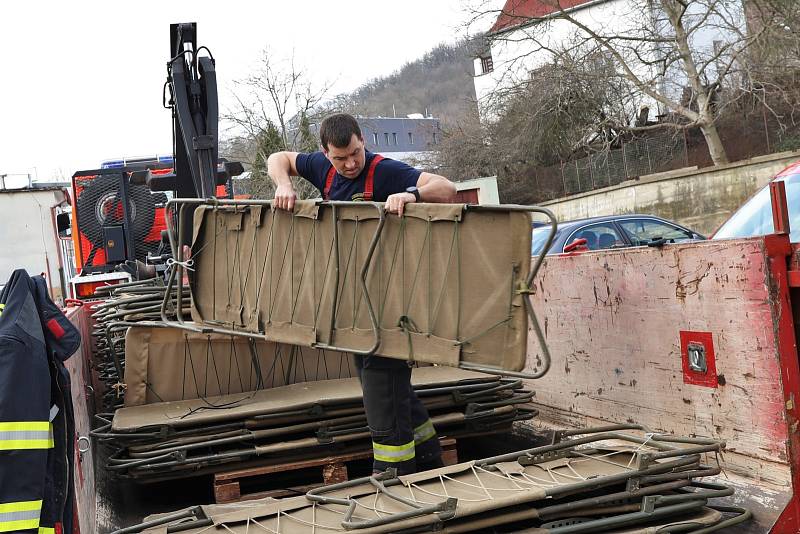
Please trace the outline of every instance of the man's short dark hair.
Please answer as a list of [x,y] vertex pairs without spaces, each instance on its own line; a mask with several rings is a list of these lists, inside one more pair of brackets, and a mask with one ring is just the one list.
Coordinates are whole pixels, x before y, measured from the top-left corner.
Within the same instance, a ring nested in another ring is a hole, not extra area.
[[326,152],[331,145],[338,148],[346,148],[350,143],[354,133],[359,139],[362,138],[362,132],[355,118],[351,115],[344,113],[338,113],[326,117],[322,122],[320,128],[320,140],[323,148]]

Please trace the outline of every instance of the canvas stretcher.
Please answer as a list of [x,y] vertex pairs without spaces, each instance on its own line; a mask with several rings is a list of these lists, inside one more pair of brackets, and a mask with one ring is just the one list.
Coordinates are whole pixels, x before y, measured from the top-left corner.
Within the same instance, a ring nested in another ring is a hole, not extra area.
[[272,499],[227,507],[203,506],[185,512],[178,528],[174,518],[152,517],[147,529],[128,531],[169,532],[174,528],[196,533],[218,531],[234,532],[313,533],[355,531],[368,533],[397,532],[469,532],[513,522],[527,521],[531,528],[524,531],[539,534],[572,534],[609,531],[654,532],[647,528],[670,526],[672,532],[712,532],[748,518],[746,510],[708,508],[708,500],[731,495],[734,491],[725,485],[700,483],[694,480],[720,473],[719,468],[703,464],[703,457],[720,452],[725,444],[711,439],[675,437],[636,431],[634,427],[588,430],[586,435],[545,446],[401,477],[391,472],[312,490],[305,496],[278,500]]
[[[170,202],[179,218],[193,216],[192,257],[186,260],[177,244],[188,240],[181,232],[171,237],[177,262],[169,287],[190,268],[192,319],[210,331],[254,337],[282,343],[446,365],[519,373],[526,366],[528,321],[541,343],[534,360],[540,363],[530,379],[545,374],[550,358],[529,299],[533,280],[543,257],[530,261],[530,212],[540,212],[553,218],[546,209],[523,206],[476,206],[428,204],[410,205],[404,217],[386,216],[382,204],[361,202],[299,202],[293,213],[272,209],[271,201],[179,200]],[[179,312],[177,326],[194,330]],[[177,307],[181,311],[184,295],[179,288]]]

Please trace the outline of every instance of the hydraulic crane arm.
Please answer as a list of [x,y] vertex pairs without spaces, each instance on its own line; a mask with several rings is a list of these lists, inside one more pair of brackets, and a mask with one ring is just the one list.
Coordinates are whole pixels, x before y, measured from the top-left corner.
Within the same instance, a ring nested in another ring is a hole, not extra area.
[[[178,196],[209,198],[214,196],[218,179],[218,126],[219,116],[217,85],[214,59],[206,47],[197,47],[197,23],[171,24],[170,31],[171,57],[167,65],[169,97],[167,107],[172,108],[173,124],[173,139],[175,159],[175,189]],[[202,50],[210,55],[198,57]]]

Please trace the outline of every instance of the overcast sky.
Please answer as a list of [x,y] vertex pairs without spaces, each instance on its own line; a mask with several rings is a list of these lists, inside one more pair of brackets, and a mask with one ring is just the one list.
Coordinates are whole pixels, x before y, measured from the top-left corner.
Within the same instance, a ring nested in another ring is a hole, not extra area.
[[291,55],[320,81],[335,81],[333,94],[352,90],[372,78],[389,74],[442,42],[452,42],[462,35],[461,22],[466,17],[458,0],[405,0],[401,2],[349,0],[266,1],[220,0],[165,1],[141,0],[133,1],[47,1],[5,2],[0,24],[0,174],[30,173],[41,182],[70,177],[75,170],[97,168],[104,159],[171,153],[171,122],[169,111],[162,108],[161,100],[169,49],[169,23],[198,22],[198,43],[209,47],[215,58],[223,108],[233,80],[244,78],[257,61],[261,51],[267,47],[277,55]]

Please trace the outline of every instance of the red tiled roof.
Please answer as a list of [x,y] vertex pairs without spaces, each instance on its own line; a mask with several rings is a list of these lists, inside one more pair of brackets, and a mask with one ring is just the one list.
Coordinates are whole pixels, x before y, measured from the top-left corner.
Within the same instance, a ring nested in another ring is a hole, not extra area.
[[505,4],[495,23],[489,31],[491,33],[509,29],[526,23],[533,18],[539,18],[558,11],[561,9],[568,9],[586,3],[592,0],[506,0]]

